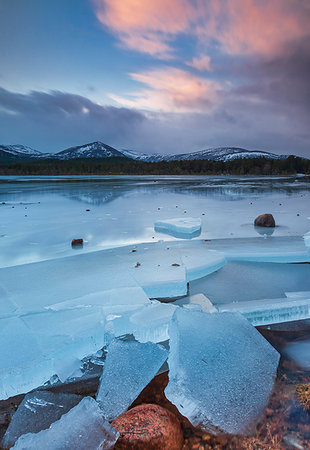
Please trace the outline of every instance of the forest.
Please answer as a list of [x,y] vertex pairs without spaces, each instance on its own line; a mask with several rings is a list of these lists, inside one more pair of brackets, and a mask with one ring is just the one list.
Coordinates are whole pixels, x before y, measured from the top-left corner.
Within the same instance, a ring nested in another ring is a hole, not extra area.
[[26,160],[15,162],[7,162],[0,164],[0,175],[95,175],[108,175],[112,174],[119,175],[227,175],[287,175],[299,173],[310,174],[310,160],[291,155],[285,159],[268,159],[264,158],[250,159],[238,159],[226,162],[221,161],[199,160],[193,160],[150,162],[145,162],[124,158],[94,159],[81,159],[59,160],[54,159],[36,160]]

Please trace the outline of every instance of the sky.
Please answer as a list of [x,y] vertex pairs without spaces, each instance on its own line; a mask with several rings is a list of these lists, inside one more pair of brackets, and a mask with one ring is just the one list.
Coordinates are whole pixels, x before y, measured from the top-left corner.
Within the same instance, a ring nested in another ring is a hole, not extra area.
[[99,140],[118,149],[131,149],[149,153],[185,153],[213,147],[234,146],[310,157],[310,0],[46,0],[0,0],[0,144],[23,144],[44,152],[56,152],[68,147]]

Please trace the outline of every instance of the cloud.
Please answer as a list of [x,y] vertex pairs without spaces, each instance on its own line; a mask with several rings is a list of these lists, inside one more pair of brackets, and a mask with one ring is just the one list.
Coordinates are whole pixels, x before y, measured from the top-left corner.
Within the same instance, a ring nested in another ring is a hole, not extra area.
[[216,43],[225,53],[237,55],[247,55],[251,54],[264,55],[274,54],[288,42],[309,35],[310,6],[308,0],[297,0],[293,1],[283,0],[143,0],[93,0],[96,14],[99,21],[118,38],[123,45],[129,49],[164,58],[171,57],[174,52],[174,40],[181,35],[189,35],[197,39],[200,44],[207,47]]
[[258,149],[274,151],[280,153],[294,153],[309,156],[309,147],[310,131],[304,114],[297,109],[271,102],[266,109],[266,99],[256,103],[249,100],[248,95],[235,94],[234,89],[221,93],[221,100],[215,103],[211,109],[199,112],[187,111],[182,113],[150,111],[146,113],[137,110],[100,105],[84,97],[68,93],[55,91],[46,93],[37,91],[24,94],[13,92],[0,88],[0,143],[21,143],[43,151],[57,151],[70,146],[79,145],[96,140],[100,140],[117,148],[130,148],[146,152],[177,153],[194,151],[214,146],[241,146],[251,149]]
[[[42,145],[43,151],[57,151],[66,146],[77,145],[86,141],[103,140],[108,143],[113,142],[117,143],[117,136],[121,136],[125,140],[145,119],[144,115],[137,111],[98,104],[82,96],[58,91],[44,92],[34,91],[24,94],[9,91],[0,87],[0,118],[1,122],[0,137],[0,143],[28,143],[31,145]],[[15,142],[11,141],[13,135]]]
[[218,100],[222,87],[220,83],[197,76],[186,71],[170,67],[167,67],[139,73],[130,73],[132,79],[141,83],[147,87],[130,94],[126,98],[111,94],[111,98],[126,106],[142,109],[146,109],[175,112],[202,111],[211,110]]
[[145,1],[141,0],[124,0],[120,1],[110,0],[93,0],[93,2],[98,20],[106,27],[113,32],[126,47],[130,49],[162,57],[164,58],[169,57],[172,51],[169,42],[171,38],[187,29],[190,23],[190,19],[195,13],[195,8],[186,0],[149,0]]
[[211,59],[210,57],[206,55],[202,55],[202,56],[195,58],[191,61],[186,62],[187,65],[196,69],[203,72],[210,72],[212,71],[211,64]]

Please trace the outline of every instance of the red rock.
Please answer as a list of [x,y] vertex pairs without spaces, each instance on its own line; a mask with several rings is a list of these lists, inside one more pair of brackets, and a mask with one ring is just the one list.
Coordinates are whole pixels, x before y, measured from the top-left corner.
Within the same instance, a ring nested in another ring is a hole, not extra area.
[[183,435],[179,420],[174,414],[158,405],[152,404],[142,404],[124,413],[112,422],[112,426],[120,433],[120,437],[116,443],[114,448],[120,450],[127,450],[131,449],[138,450],[180,450],[183,446]]
[[264,214],[260,215],[255,219],[254,224],[255,226],[270,227],[275,227],[275,222],[274,218],[272,214]]
[[83,246],[83,239],[81,238],[77,238],[79,239],[73,239],[71,243],[72,247],[75,246]]

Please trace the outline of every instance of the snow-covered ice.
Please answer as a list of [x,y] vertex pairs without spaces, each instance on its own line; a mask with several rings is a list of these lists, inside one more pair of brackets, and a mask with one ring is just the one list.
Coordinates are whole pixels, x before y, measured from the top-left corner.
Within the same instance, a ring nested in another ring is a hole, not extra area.
[[279,359],[279,354],[240,313],[215,313],[211,314],[189,310],[184,308],[178,308],[175,313],[169,329],[170,341],[170,351],[168,359],[169,371],[169,382],[165,390],[165,395],[193,425],[200,426],[207,431],[233,433],[247,433],[253,424],[259,417],[266,405],[273,386]]
[[60,419],[61,416],[66,413],[75,406],[82,400],[82,397],[74,394],[54,393],[46,391],[35,391],[26,395],[13,416],[3,439],[2,445],[6,448],[12,447],[20,436],[27,433],[37,433],[44,429],[49,428],[52,423]]
[[38,433],[28,433],[21,436],[17,441],[13,448],[20,450],[46,449],[51,450],[70,450],[74,449],[78,450],[101,449],[107,450],[113,447],[119,435],[117,431],[104,419],[101,409],[95,400],[90,397],[85,397],[78,405],[74,407],[67,413],[63,415],[59,420],[54,422],[49,428]]
[[133,341],[126,342],[119,340],[115,340],[108,346],[108,353],[101,378],[100,384],[97,395],[97,399],[102,409],[105,418],[110,421],[114,419],[124,412],[156,374],[166,359],[168,353],[166,349],[159,345],[151,343],[141,343]]
[[154,225],[155,231],[168,234],[178,238],[188,239],[199,236],[201,233],[201,218],[185,217],[187,218],[177,218],[161,220],[157,220]]

